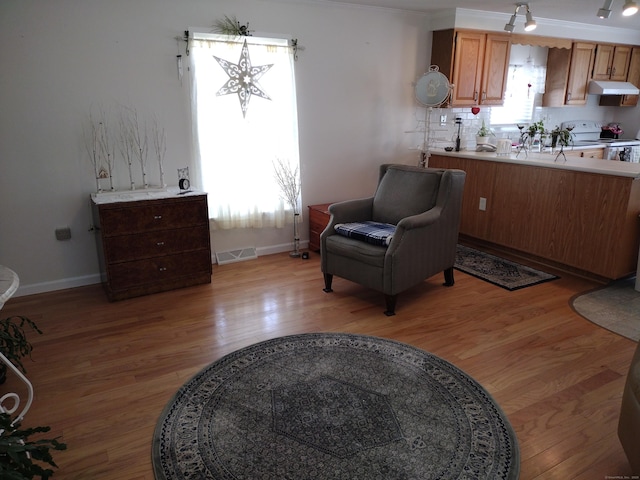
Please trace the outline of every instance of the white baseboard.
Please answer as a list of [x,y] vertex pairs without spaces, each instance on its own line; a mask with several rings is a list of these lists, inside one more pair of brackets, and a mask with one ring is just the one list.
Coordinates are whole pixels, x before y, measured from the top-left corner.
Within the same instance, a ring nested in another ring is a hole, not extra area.
[[[98,273],[84,276],[74,277],[51,281],[24,285],[20,285],[17,291],[13,296],[16,297],[49,292],[101,283],[101,275]],[[287,252],[293,250],[293,243],[288,243],[276,245],[256,248],[258,256]],[[300,241],[300,248],[304,249],[308,248],[308,241]],[[212,264],[215,263],[215,255],[212,255]]]
[[46,282],[37,283],[33,284],[21,285],[13,296],[16,297],[48,292],[65,289],[96,284],[101,283],[101,278],[100,274],[93,274],[84,276],[63,279]]

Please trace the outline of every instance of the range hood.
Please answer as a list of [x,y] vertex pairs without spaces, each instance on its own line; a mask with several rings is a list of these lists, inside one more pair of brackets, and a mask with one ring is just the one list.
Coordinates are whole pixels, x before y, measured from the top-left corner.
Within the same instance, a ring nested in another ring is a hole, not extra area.
[[640,91],[635,85],[629,82],[615,81],[600,81],[592,80],[589,84],[588,94],[607,95],[638,95]]

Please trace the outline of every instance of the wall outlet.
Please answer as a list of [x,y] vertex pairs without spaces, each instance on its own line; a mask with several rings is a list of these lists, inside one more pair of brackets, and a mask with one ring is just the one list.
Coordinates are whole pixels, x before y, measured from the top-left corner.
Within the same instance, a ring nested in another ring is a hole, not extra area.
[[447,115],[440,115],[440,125],[445,127],[447,119]]
[[487,201],[488,200],[484,197],[480,197],[479,202],[479,210],[484,211],[486,211]]
[[64,227],[60,228],[56,228],[55,233],[56,239],[61,241],[63,240],[67,240],[71,239],[71,232],[70,227]]

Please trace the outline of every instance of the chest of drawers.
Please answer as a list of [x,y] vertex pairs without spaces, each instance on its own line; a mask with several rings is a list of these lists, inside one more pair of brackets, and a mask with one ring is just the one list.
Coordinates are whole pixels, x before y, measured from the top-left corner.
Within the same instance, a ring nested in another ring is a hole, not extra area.
[[109,299],[113,301],[199,284],[211,282],[212,266],[206,193],[128,201],[92,201],[94,223],[97,229],[98,252],[103,283]]

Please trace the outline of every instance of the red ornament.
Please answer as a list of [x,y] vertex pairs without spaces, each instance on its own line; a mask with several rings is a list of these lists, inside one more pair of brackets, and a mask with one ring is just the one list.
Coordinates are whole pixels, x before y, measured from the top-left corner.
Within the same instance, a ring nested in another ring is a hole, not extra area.
[[478,107],[473,107],[472,106],[471,111],[474,115],[476,115],[480,112],[480,108]]

